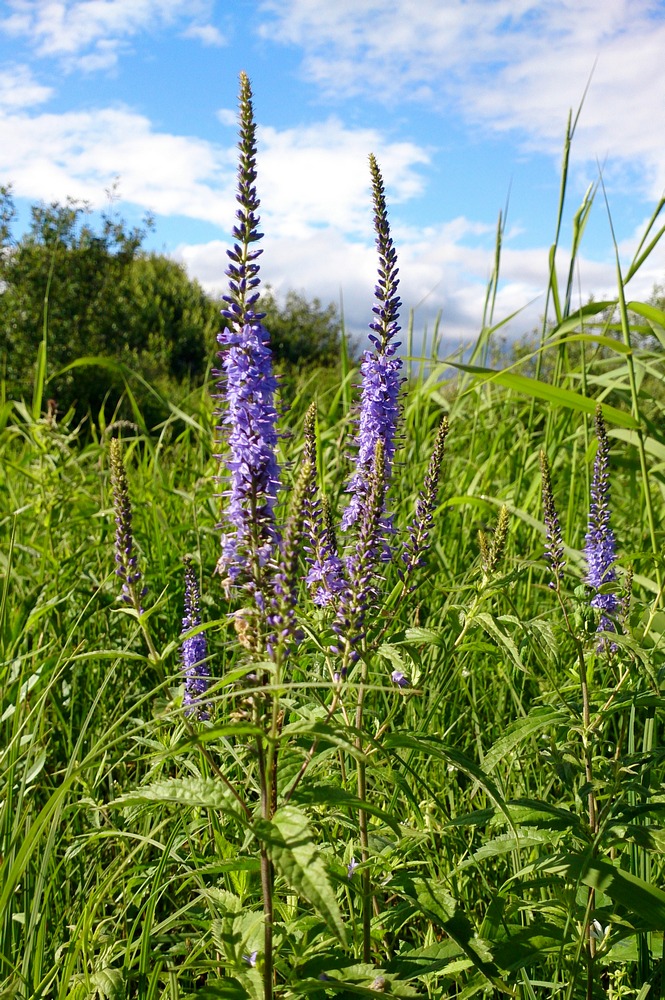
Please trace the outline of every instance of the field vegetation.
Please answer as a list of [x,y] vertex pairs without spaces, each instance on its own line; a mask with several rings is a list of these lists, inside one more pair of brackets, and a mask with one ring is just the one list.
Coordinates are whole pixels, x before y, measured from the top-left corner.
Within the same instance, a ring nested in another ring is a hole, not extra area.
[[[30,385],[4,393],[0,410],[0,692],[0,997],[21,1000],[374,997],[656,998],[662,996],[665,921],[662,720],[665,655],[663,595],[665,524],[665,313],[657,303],[632,301],[627,289],[663,232],[658,205],[634,259],[618,269],[615,299],[572,306],[575,263],[594,191],[577,212],[569,275],[560,288],[553,263],[542,332],[506,366],[493,349],[504,325],[493,317],[499,253],[478,341],[466,359],[441,357],[436,332],[417,357],[407,328],[403,372],[392,368],[397,282],[380,172],[371,160],[380,275],[372,353],[357,367],[343,340],[291,378],[273,449],[283,489],[264,484],[229,513],[243,470],[224,481],[241,412],[229,393],[239,336],[252,325],[253,121],[247,80],[241,84],[241,219],[227,307],[237,305],[245,326],[227,325],[222,400],[211,376],[201,387],[181,386],[176,402],[146,377],[158,422],[147,419],[129,381],[118,382],[118,409],[96,406],[81,420],[75,357],[64,359],[72,403],[58,413],[48,405],[56,314],[36,309],[43,324],[34,356],[7,370],[14,384],[30,369]],[[402,383],[395,437],[383,432],[364,468],[361,385],[379,362]],[[335,533],[348,581],[325,602],[310,581],[315,544],[332,546]],[[179,277],[147,259],[130,277],[153,290]],[[353,473],[365,475],[355,522],[340,530]],[[568,135],[557,233],[563,219]],[[54,265],[52,282],[71,280]]]

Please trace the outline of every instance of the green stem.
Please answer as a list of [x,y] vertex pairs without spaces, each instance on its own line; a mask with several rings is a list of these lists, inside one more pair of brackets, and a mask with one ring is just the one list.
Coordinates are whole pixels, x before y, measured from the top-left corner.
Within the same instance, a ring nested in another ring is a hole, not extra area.
[[[371,962],[371,886],[370,873],[368,865],[369,857],[368,821],[366,809],[360,807],[358,816],[361,851],[361,859],[363,863],[362,882],[362,922],[363,944],[363,961],[368,964]],[[361,674],[356,710],[355,725],[357,733],[356,746],[361,755],[363,751],[362,729],[365,691],[368,680],[368,670],[367,661],[362,659]],[[366,768],[364,758],[359,757],[357,761],[357,774],[358,796],[361,801],[366,801]]]

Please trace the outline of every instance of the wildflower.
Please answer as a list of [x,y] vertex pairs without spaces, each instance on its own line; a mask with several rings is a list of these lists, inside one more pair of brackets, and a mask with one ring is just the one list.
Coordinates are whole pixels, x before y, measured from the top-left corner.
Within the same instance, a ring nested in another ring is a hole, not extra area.
[[277,442],[277,412],[274,401],[277,381],[273,373],[268,333],[261,323],[264,314],[255,311],[259,283],[257,259],[262,250],[250,248],[260,239],[255,163],[256,147],[251,88],[244,72],[240,79],[240,156],[238,172],[238,221],[233,230],[236,242],[228,254],[231,262],[228,269],[229,293],[224,299],[228,307],[222,313],[229,326],[218,335],[218,341],[228,349],[219,355],[224,379],[219,385],[226,405],[220,420],[227,437],[230,455],[226,461],[230,483],[225,515],[230,530],[223,536],[220,569],[228,574],[229,581],[236,581],[243,573],[251,576],[255,584],[279,537],[273,513],[280,484],[280,472],[275,453]]
[[[377,442],[382,442],[386,488],[390,479],[396,442],[402,362],[396,352],[400,344],[393,339],[399,331],[398,314],[401,303],[397,293],[398,277],[397,259],[388,224],[383,182],[376,160],[372,154],[370,158],[375,214],[376,245],[379,253],[379,277],[375,291],[374,320],[369,326],[373,332],[369,338],[375,350],[365,352],[360,367],[362,386],[357,440],[356,470],[349,483],[348,490],[353,495],[342,517],[342,526],[345,530],[360,520],[370,490]],[[384,532],[392,530],[390,519],[385,517],[383,524]]]
[[257,966],[258,951],[254,949],[251,953],[247,953],[242,956],[242,960],[248,965],[253,968]]
[[404,674],[404,673],[398,670],[393,670],[391,677],[392,681],[400,688],[405,688],[410,686],[410,682],[408,678]]
[[619,609],[619,600],[615,594],[601,592],[602,587],[616,581],[615,560],[615,537],[610,525],[609,444],[601,407],[596,407],[595,426],[598,443],[591,486],[591,499],[587,533],[585,537],[585,552],[587,563],[587,584],[595,592],[590,605],[600,611],[598,631],[616,631],[614,624],[609,616],[615,614]]
[[352,856],[350,861],[347,867],[347,873],[349,881],[353,876],[355,871],[358,866],[358,861],[357,863],[355,857]]
[[441,420],[425,480],[416,505],[416,513],[410,528],[410,538],[405,546],[402,558],[406,565],[407,575],[423,563],[426,551],[429,547],[429,535],[433,525],[433,513],[437,505],[440,473],[446,439],[449,429],[447,417],[445,415]]
[[300,641],[301,634],[296,625],[296,611],[299,581],[299,561],[302,541],[304,533],[304,514],[314,478],[314,466],[306,453],[294,491],[292,502],[292,510],[286,526],[280,548],[278,567],[273,577],[272,588],[273,595],[272,610],[268,616],[269,624],[277,631],[270,637],[269,645],[273,651],[277,646],[286,645],[291,641]]
[[133,607],[137,612],[142,613],[141,598],[145,595],[145,590],[138,590],[137,585],[141,578],[141,573],[137,567],[137,558],[134,548],[132,525],[132,511],[125,468],[122,455],[121,442],[116,438],[112,438],[110,446],[110,465],[116,528],[115,537],[115,550],[116,574],[122,582],[122,600]]
[[[208,655],[207,642],[204,632],[183,639],[181,645],[181,656],[185,682],[183,705],[188,716],[197,711],[201,720],[209,718],[209,713],[201,708],[201,698],[207,691],[209,680],[209,670],[206,663]],[[182,635],[201,624],[199,593],[195,573],[190,561],[185,562],[185,581],[184,616],[182,622]]]
[[[335,633],[344,639],[344,651],[350,662],[357,662],[359,655],[357,646],[364,637],[364,621],[375,587],[376,567],[381,555],[381,542],[386,483],[383,443],[379,438],[376,444],[372,475],[360,525],[354,554],[347,559],[348,581],[340,595],[336,618],[331,627]],[[330,652],[337,653],[343,652],[339,646],[333,646]]]
[[546,537],[545,554],[551,568],[554,579],[549,583],[554,590],[562,578],[565,565],[562,533],[553,495],[549,465],[545,453],[541,450],[540,457],[542,488],[542,496]]
[[[338,554],[335,530],[330,505],[326,497],[319,497],[315,474],[312,475],[303,513],[305,524],[305,551],[309,565],[306,582],[312,591],[314,603],[321,606],[331,603],[344,588],[345,584],[344,564]],[[305,460],[310,462],[314,473],[316,469],[316,435],[315,431],[316,407],[313,403],[305,416]]]

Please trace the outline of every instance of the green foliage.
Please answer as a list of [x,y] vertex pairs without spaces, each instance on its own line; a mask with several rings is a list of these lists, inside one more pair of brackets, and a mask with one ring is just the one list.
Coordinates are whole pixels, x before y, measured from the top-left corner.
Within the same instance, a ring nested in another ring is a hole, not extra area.
[[[659,996],[665,925],[662,714],[665,707],[665,620],[662,571],[665,515],[664,419],[662,351],[633,339],[644,319],[663,337],[665,316],[650,304],[624,302],[621,279],[612,309],[620,339],[605,344],[605,320],[589,307],[576,316],[552,276],[556,322],[545,323],[534,360],[509,373],[491,371],[493,327],[483,328],[473,362],[447,382],[448,363],[420,371],[404,399],[404,431],[391,493],[397,531],[404,531],[416,504],[443,410],[450,417],[441,500],[427,565],[407,595],[395,566],[385,565],[381,604],[368,618],[364,659],[338,681],[326,612],[311,607],[304,617],[302,642],[277,666],[248,658],[238,602],[229,601],[214,570],[219,554],[219,509],[211,400],[201,393],[170,409],[171,442],[125,427],[124,453],[140,569],[149,586],[144,615],[120,605],[113,559],[114,524],[106,431],[83,440],[74,424],[8,400],[0,410],[0,995],[22,1000],[83,998],[264,997],[264,878],[272,879],[276,995],[290,998],[508,996],[529,1000]],[[597,401],[603,403],[611,447],[612,518],[626,594],[618,631],[598,636],[598,611],[589,605],[583,551],[595,445],[591,418]],[[210,721],[183,714],[178,638],[182,624],[182,554],[199,569],[212,681]],[[314,380],[302,393],[318,399],[319,470],[327,498],[341,504],[348,473],[345,455],[353,420],[352,374],[344,355],[341,376],[329,390]],[[553,590],[545,558],[538,459],[546,450],[565,546],[565,575]],[[300,421],[305,402],[296,396],[279,459],[295,480],[303,450]],[[408,689],[390,683],[393,667],[410,676]],[[277,516],[283,523],[290,503],[285,489]]]
[[[182,265],[162,255],[141,250],[147,229],[129,229],[112,212],[102,214],[98,229],[86,220],[86,207],[74,202],[32,207],[30,228],[17,242],[12,239],[14,209],[10,189],[0,188],[0,362],[6,399],[29,399],[36,381],[44,380],[43,399],[51,398],[61,416],[73,406],[78,419],[89,414],[95,421],[103,407],[107,417],[137,418],[128,389],[149,428],[168,417],[168,401],[181,402],[192,389],[203,385],[211,358],[218,349],[216,336],[221,326],[220,305],[206,295],[196,281],[189,279]],[[283,396],[290,401],[307,382],[313,367],[331,369],[324,378],[333,383],[340,353],[340,324],[336,309],[291,291],[281,306],[270,291],[261,298],[278,368],[283,374]],[[37,368],[40,361],[45,366],[42,377]]]

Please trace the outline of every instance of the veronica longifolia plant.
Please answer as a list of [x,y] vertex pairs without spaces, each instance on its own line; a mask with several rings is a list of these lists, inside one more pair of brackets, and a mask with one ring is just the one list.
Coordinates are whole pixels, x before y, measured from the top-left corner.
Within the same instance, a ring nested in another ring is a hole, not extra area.
[[256,192],[256,144],[251,89],[247,75],[241,74],[237,224],[232,231],[236,243],[229,252],[229,293],[224,298],[228,308],[222,311],[228,325],[218,336],[219,343],[227,349],[220,355],[224,380],[220,384],[220,398],[224,399],[220,411],[221,429],[227,440],[229,453],[225,460],[228,473],[225,514],[227,529],[223,539],[219,569],[229,582],[247,582],[260,606],[265,606],[265,568],[279,539],[275,518],[275,505],[280,484],[280,472],[275,453],[277,442],[275,395],[277,384],[273,371],[268,332],[262,324],[263,314],[254,310],[259,296],[258,258],[262,251],[254,246],[260,240],[258,208],[260,204]]

